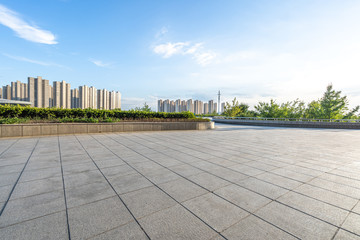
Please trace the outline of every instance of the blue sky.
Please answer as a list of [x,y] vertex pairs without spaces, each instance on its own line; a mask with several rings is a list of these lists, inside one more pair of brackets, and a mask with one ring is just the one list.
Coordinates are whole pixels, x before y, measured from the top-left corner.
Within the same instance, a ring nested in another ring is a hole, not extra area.
[[321,97],[328,83],[332,83],[336,89],[348,95],[351,105],[360,105],[360,1],[302,0],[266,1],[255,0],[193,1],[156,1],[36,0],[32,1],[0,0],[0,86],[16,80],[26,82],[27,76],[41,76],[52,81],[66,80],[74,87],[85,84],[122,92],[124,109],[140,106],[146,101],[155,109],[157,98],[183,99],[196,98],[205,101],[216,98],[217,90],[221,90],[225,101],[234,97],[251,105],[274,98],[281,102],[298,98],[308,101]]

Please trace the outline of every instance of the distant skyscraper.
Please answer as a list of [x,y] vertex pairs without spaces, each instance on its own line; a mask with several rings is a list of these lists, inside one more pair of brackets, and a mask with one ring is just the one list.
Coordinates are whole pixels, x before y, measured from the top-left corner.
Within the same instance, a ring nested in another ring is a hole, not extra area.
[[204,114],[208,114],[209,112],[209,104],[208,103],[204,103],[204,107],[203,112]]
[[80,106],[80,108],[84,109],[89,108],[89,87],[85,85],[84,86],[80,86],[79,89]]
[[178,98],[175,102],[175,112],[181,112],[181,100],[179,99]]
[[97,94],[97,89],[95,87],[91,86],[89,89],[89,107],[91,108],[96,109],[98,108],[97,99],[98,101]]
[[197,114],[202,114],[203,112],[203,102],[198,100],[195,100],[194,103],[194,113]]
[[5,85],[7,86],[3,86],[2,91],[2,95],[3,99],[6,99],[11,100],[11,86],[9,85]]
[[158,100],[158,106],[157,111],[160,112],[164,112],[164,109],[163,100],[159,99],[161,100]]
[[27,97],[28,95],[28,101],[32,102],[31,106],[38,107],[49,107],[50,99],[50,95],[49,80],[43,79],[41,79],[43,78],[39,76],[36,78],[29,77],[28,80],[28,84],[27,88],[28,92]]
[[188,100],[187,101],[187,111],[189,111],[193,113],[194,113],[194,106],[193,101],[194,100],[190,99]]
[[221,103],[221,112],[222,114],[225,110],[225,103]]
[[187,111],[186,102],[187,101],[183,100],[181,102],[181,112]]
[[209,100],[208,105],[208,111],[210,114],[214,112],[214,101],[213,100]]

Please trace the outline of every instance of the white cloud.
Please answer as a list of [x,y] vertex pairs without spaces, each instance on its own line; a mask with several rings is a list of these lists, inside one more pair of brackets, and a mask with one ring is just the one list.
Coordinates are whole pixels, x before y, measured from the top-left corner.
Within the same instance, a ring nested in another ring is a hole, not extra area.
[[203,43],[198,43],[192,44],[189,42],[177,42],[173,43],[169,42],[164,44],[160,44],[154,47],[153,51],[157,54],[162,56],[164,58],[169,58],[174,55],[191,55],[194,60],[200,65],[204,66],[210,64],[212,61],[216,56],[215,52],[204,50],[203,45]]
[[203,66],[210,64],[212,61],[216,56],[216,54],[212,52],[205,52],[201,53],[198,53],[194,54],[194,58],[196,59],[197,63]]
[[171,43],[161,44],[154,47],[154,52],[157,54],[161,55],[165,58],[168,58],[176,54],[185,54],[186,52],[186,50],[184,50],[184,47],[188,46],[190,44],[187,42],[179,42],[175,43]]
[[58,64],[50,62],[39,61],[37,60],[31,59],[24,57],[20,56],[16,56],[4,53],[3,54],[3,55],[9,58],[20,61],[27,62],[39,65],[46,66],[52,66],[61,67],[65,67],[65,66]]
[[7,27],[11,29],[16,33],[18,37],[25,39],[29,41],[34,42],[46,44],[57,44],[55,36],[49,31],[41,29],[37,26],[31,25],[25,21],[15,12],[11,10],[0,4],[0,23]]
[[108,67],[112,64],[110,63],[105,63],[99,60],[93,59],[91,58],[88,60],[97,66],[100,67]]

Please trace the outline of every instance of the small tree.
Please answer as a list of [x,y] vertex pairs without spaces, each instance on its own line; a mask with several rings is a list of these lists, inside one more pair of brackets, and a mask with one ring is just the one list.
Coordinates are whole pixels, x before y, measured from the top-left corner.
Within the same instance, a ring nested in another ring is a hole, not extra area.
[[320,104],[322,109],[323,118],[328,119],[332,119],[341,118],[348,108],[347,109],[348,103],[347,96],[341,96],[341,91],[335,91],[332,84],[329,84],[323,96],[320,100]]
[[247,112],[249,107],[247,104],[241,103],[241,104],[237,101],[236,96],[232,101],[232,105],[229,104],[231,103],[226,102],[224,110],[223,115],[231,117],[239,116]]
[[149,105],[145,102],[143,106],[144,107],[139,108],[141,107],[136,107],[135,110],[137,111],[152,112],[152,110]]

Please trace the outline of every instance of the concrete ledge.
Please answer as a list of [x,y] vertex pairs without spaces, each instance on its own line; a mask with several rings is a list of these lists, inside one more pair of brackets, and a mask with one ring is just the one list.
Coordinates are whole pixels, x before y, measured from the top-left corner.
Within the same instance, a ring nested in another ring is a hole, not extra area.
[[60,123],[28,124],[0,125],[0,137],[12,137],[33,136],[52,135],[75,134],[97,133],[110,132],[121,132],[144,131],[159,131],[182,130],[206,130],[214,128],[214,122],[120,122],[116,123]]
[[355,123],[333,122],[316,122],[294,121],[279,121],[251,120],[246,120],[224,119],[214,119],[212,120],[216,123],[224,123],[228,124],[245,125],[262,126],[285,127],[308,128],[319,128],[342,129],[360,129],[360,123]]

